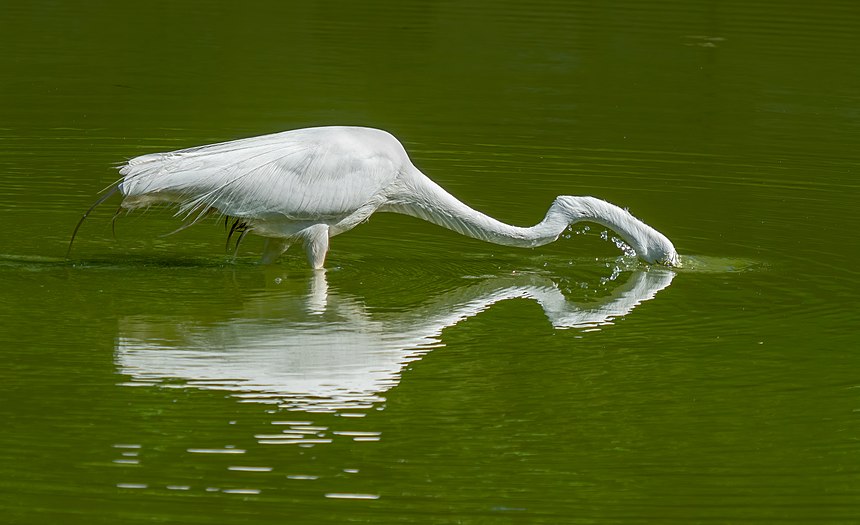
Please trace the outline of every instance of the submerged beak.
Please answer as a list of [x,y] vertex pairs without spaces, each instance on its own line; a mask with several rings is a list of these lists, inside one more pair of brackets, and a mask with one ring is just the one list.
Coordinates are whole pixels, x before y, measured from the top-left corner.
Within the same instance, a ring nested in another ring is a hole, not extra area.
[[664,259],[659,262],[668,267],[678,268],[682,266],[681,264],[680,257],[676,252],[667,255]]

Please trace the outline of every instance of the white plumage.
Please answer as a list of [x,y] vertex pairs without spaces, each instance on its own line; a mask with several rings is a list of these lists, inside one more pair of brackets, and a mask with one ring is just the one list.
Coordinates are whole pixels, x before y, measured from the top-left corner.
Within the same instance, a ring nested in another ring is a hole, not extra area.
[[[377,211],[401,213],[418,217],[474,238],[505,245],[529,247],[553,242],[573,222],[588,221],[599,223],[617,232],[645,262],[677,266],[680,261],[672,243],[664,236],[619,207],[592,197],[558,196],[541,223],[529,228],[510,226],[467,207],[415,168],[399,141],[384,130],[358,127],[320,127],[308,128],[163,153],[146,154],[132,159],[119,168],[122,178],[115,187],[124,197],[121,207],[129,210],[161,203],[178,204],[188,227],[213,211],[235,219],[234,227],[267,238],[262,261],[271,264],[294,242],[304,243],[311,267],[322,268],[328,248],[329,238],[353,228]],[[107,194],[84,214],[78,227],[91,210],[107,198]]]

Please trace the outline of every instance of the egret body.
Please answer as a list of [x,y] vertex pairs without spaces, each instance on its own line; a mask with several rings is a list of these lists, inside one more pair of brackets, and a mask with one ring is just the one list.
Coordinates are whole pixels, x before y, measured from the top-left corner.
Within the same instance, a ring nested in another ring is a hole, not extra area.
[[[123,194],[121,207],[128,210],[164,203],[179,205],[179,214],[186,216],[185,228],[214,212],[235,220],[232,229],[266,238],[262,261],[271,264],[292,244],[303,243],[311,267],[323,268],[330,238],[354,228],[376,212],[394,212],[417,217],[475,239],[509,246],[534,247],[555,241],[570,224],[583,221],[598,223],[616,232],[645,262],[679,266],[678,254],[670,240],[623,209],[594,197],[558,196],[541,222],[531,227],[510,226],[473,209],[444,190],[415,167],[401,143],[389,133],[378,129],[334,126],[301,129],[162,153],[146,154],[132,159],[118,169],[122,177],[112,189]],[[105,199],[107,194],[83,215],[78,228],[91,210]]]

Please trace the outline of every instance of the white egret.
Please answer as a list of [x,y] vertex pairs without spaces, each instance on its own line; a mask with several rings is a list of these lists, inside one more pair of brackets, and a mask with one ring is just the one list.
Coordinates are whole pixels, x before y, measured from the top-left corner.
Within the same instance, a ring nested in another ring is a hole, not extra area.
[[118,190],[124,197],[120,207],[129,210],[162,203],[176,204],[186,220],[180,231],[214,212],[234,221],[230,233],[240,232],[239,241],[249,231],[266,239],[261,262],[272,263],[294,243],[303,242],[311,267],[322,269],[331,237],[350,230],[377,212],[394,212],[417,217],[475,239],[515,247],[535,247],[555,241],[570,224],[583,221],[593,222],[614,230],[645,262],[679,266],[679,256],[669,239],[622,208],[590,196],[558,196],[540,223],[531,227],[514,227],[474,210],[444,190],[415,167],[401,143],[389,133],[373,128],[335,126],[300,129],[163,153],[136,156],[118,169],[123,177],[83,215],[73,233],[69,249],[82,222],[94,208]]

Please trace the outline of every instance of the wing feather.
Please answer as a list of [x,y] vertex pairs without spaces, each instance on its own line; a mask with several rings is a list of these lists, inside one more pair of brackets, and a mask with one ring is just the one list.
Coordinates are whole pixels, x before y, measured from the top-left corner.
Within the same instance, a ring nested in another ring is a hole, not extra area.
[[162,153],[148,154],[133,158],[119,168],[123,178],[119,186],[126,199],[126,207],[143,206],[159,202],[171,202],[180,204],[180,212],[190,215],[214,208],[228,216],[296,220],[330,219],[347,216],[362,206],[394,181],[408,157],[399,142],[386,132],[367,128],[327,127],[297,130]]

